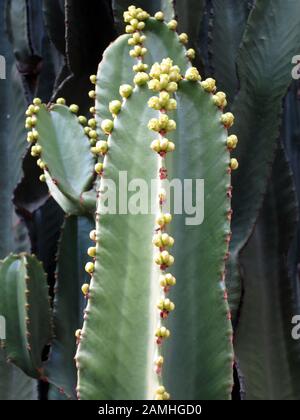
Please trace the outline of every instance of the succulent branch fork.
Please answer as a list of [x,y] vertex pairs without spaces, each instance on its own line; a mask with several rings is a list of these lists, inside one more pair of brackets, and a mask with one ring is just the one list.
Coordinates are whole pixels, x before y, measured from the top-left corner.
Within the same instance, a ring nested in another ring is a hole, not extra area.
[[[153,19],[143,9],[132,6],[123,14],[127,33],[109,47],[97,75],[90,76],[95,88],[89,92],[89,97],[96,102],[91,108],[92,118],[77,115],[80,109],[74,104],[67,109],[64,98],[57,99],[57,105],[45,107],[37,97],[28,109],[26,123],[31,151],[43,173],[39,180],[48,183],[50,191],[55,191],[55,197],[72,211],[83,211],[82,199],[89,190],[97,190],[96,227],[89,235],[94,244],[87,251],[92,260],[84,266],[92,281],[82,286],[82,292],[87,299],[83,328],[75,333],[78,344],[76,363],[78,370],[78,399],[147,399],[168,400],[172,398],[230,398],[233,360],[232,333],[225,280],[225,266],[230,238],[231,196],[230,172],[238,168],[238,161],[229,154],[236,148],[238,140],[235,135],[228,136],[227,130],[235,123],[232,113],[222,113],[227,104],[225,93],[217,91],[215,79],[202,80],[199,71],[189,62],[195,58],[195,51],[184,47],[189,42],[187,34],[176,34],[177,23],[174,19],[166,24],[163,12],[156,13]],[[70,117],[86,151],[87,178],[77,196],[66,189],[63,181],[53,176],[54,164],[48,151],[47,130],[38,130],[46,124],[45,112],[53,117],[46,122],[57,130],[58,124],[57,112],[63,119],[58,123],[68,125]],[[116,172],[126,169],[132,178],[157,179],[157,216],[107,215],[103,213],[102,193],[107,179],[116,177]],[[204,178],[210,193],[206,197],[207,219],[202,226],[189,230],[178,215],[170,214],[165,211],[167,197],[165,181],[175,178]],[[116,72],[106,97],[100,96],[111,68]],[[126,65],[119,74],[114,66],[119,55]],[[209,374],[202,364],[208,363],[212,351],[218,361],[208,368]],[[216,385],[207,390],[203,387],[205,379]],[[185,376],[183,372],[190,360],[191,364]],[[206,325],[218,326],[216,331]],[[158,39],[163,47],[157,48]],[[139,120],[138,128],[132,127]]]

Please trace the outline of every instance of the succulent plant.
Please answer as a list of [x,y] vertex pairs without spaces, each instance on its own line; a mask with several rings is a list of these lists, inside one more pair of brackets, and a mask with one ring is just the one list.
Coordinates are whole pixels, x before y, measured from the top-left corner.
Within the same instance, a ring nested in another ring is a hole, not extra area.
[[[239,166],[235,158],[230,159],[230,153],[236,146],[237,138],[226,133],[235,120],[231,113],[223,113],[227,96],[221,92],[217,93],[215,80],[209,79],[201,83],[201,75],[189,62],[190,53],[183,46],[189,41],[186,34],[177,35],[175,22],[165,23],[162,11],[153,18],[141,9],[132,6],[124,15],[128,35],[122,36],[107,49],[97,75],[90,78],[97,88],[89,92],[89,98],[95,99],[94,116],[88,122],[84,116],[77,117],[78,107],[74,105],[67,107],[63,99],[57,100],[57,104],[46,108],[37,97],[28,109],[26,123],[32,155],[38,158],[38,165],[45,171],[40,181],[46,181],[53,196],[67,213],[78,214],[85,206],[84,195],[93,182],[98,190],[95,233],[91,233],[96,245],[88,249],[88,254],[93,260],[84,267],[91,276],[91,285],[83,284],[82,291],[88,298],[84,325],[82,331],[76,331],[79,347],[76,358],[78,370],[78,396],[82,399],[141,399],[145,398],[170,399],[169,389],[173,398],[214,398],[229,399],[232,387],[232,334],[224,275],[225,263],[230,237],[231,207],[230,173]],[[105,214],[103,192],[113,179],[119,192],[123,186],[118,182],[119,172],[127,172],[128,181],[142,179],[150,186],[151,180],[156,180],[154,193],[157,202],[154,214]],[[185,226],[185,217],[178,215],[173,216],[165,211],[167,196],[164,188],[167,180],[206,180],[205,210],[209,215],[200,226]],[[184,251],[172,238],[192,244]],[[215,353],[215,361],[208,371],[205,359],[211,358]],[[208,307],[215,309],[208,328]],[[174,344],[163,344],[172,332]],[[200,262],[189,267],[185,262],[189,259]],[[198,318],[197,325],[189,324],[189,317]],[[122,369],[115,363],[123,353]],[[185,353],[186,363],[180,363],[180,356]],[[200,361],[191,366],[190,359]],[[207,380],[215,384],[206,388]],[[190,345],[196,339],[200,346]],[[93,163],[93,154],[99,161]],[[115,64],[122,57],[123,63]],[[111,88],[111,77],[115,83]],[[97,179],[93,179],[93,168]],[[174,257],[170,249],[174,246]],[[68,147],[72,141],[75,147]]]

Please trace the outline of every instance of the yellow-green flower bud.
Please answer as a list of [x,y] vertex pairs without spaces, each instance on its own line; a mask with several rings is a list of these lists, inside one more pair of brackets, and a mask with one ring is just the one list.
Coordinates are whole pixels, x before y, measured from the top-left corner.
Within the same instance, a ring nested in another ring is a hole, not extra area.
[[170,99],[167,105],[166,106],[166,110],[169,111],[176,110],[177,108],[177,101],[174,99]]
[[162,11],[158,11],[160,12],[157,12],[154,16],[155,19],[159,21],[164,21],[164,13]]
[[228,149],[235,149],[238,143],[238,139],[236,135],[232,135],[227,138],[227,145]]
[[148,74],[144,72],[138,72],[134,78],[134,83],[139,86],[145,85],[148,82],[149,78]]
[[161,105],[160,101],[158,97],[153,97],[149,99],[148,104],[149,107],[155,109],[155,110],[159,110],[161,109]]
[[88,96],[92,99],[96,99],[96,94],[95,90],[91,90],[88,94]]
[[138,23],[137,28],[137,29],[141,31],[146,28],[144,27],[146,26],[144,22],[142,21]]
[[95,242],[96,242],[97,238],[97,234],[96,230],[92,230],[89,235],[90,239]]
[[176,31],[175,30],[177,29],[178,23],[176,20],[171,20],[167,25],[169,29]]
[[97,139],[98,137],[97,131],[95,130],[90,129],[89,133],[88,131],[88,136],[92,139]]
[[89,290],[90,288],[89,284],[83,284],[81,288],[83,295],[86,296],[89,294]]
[[237,170],[239,166],[239,164],[237,160],[238,159],[232,158],[230,162],[230,168],[233,170]]
[[127,25],[125,29],[125,30],[127,34],[132,34],[135,30],[131,25]]
[[96,256],[96,247],[91,247],[89,248],[88,249],[87,253],[90,257],[95,258]]
[[78,121],[81,125],[85,126],[87,123],[87,118],[84,116],[80,116],[78,117]]
[[178,84],[175,82],[170,82],[167,87],[167,89],[166,87],[167,92],[171,93],[175,93],[178,89]]
[[192,49],[188,49],[186,53],[186,55],[190,60],[194,60],[196,56],[196,54],[195,50],[191,48]]
[[148,84],[149,89],[155,91],[155,92],[159,92],[161,90],[161,86],[159,81],[156,79],[152,79],[154,80],[150,80],[150,82]]
[[101,128],[105,134],[109,134],[113,131],[114,125],[113,121],[108,119],[104,119],[106,120],[103,120],[101,124]]
[[106,141],[101,140],[97,142],[96,147],[97,153],[101,153],[99,154],[104,155],[107,153],[108,149],[108,145],[107,141]]
[[112,114],[115,115],[119,114],[120,110],[121,110],[122,104],[119,100],[114,100],[109,103],[109,109]]
[[93,273],[95,268],[94,263],[90,262],[88,262],[85,266],[85,271],[90,274],[92,274]]
[[160,83],[161,89],[165,89],[167,88],[170,81],[170,79],[168,75],[166,74],[161,74],[160,77]]
[[63,98],[58,98],[56,101],[57,104],[60,105],[66,105],[66,100]]
[[209,78],[205,80],[201,83],[201,84],[204,90],[208,92],[213,93],[216,91],[216,83],[215,79]]
[[95,75],[91,75],[90,78],[91,83],[95,85],[96,85],[97,81],[97,76]]
[[187,44],[189,41],[188,35],[185,33],[183,33],[179,35],[179,41],[184,44]]
[[36,98],[33,100],[33,104],[36,106],[40,106],[42,103],[41,99],[40,98]]
[[185,75],[186,80],[191,81],[200,81],[201,79],[201,77],[197,69],[198,68],[193,67],[188,69]]
[[88,124],[88,126],[92,128],[93,129],[95,129],[97,125],[97,123],[95,119],[93,118],[91,119],[89,119]]
[[214,104],[218,107],[223,108],[227,106],[226,94],[223,92],[218,92],[213,96],[213,100]]
[[95,166],[95,172],[99,175],[101,175],[103,172],[103,163],[97,163]]
[[153,130],[154,131],[159,132],[161,128],[160,123],[158,119],[157,119],[154,118],[149,121],[148,126],[149,130]]
[[222,115],[221,120],[221,121],[225,128],[230,128],[232,127],[234,123],[234,119],[235,119],[233,114],[229,112]]
[[128,84],[125,84],[120,86],[119,92],[121,96],[121,97],[125,98],[129,98],[132,94],[133,90],[133,88],[132,86]]
[[46,177],[43,173],[42,176],[41,174],[39,178],[40,182],[44,182],[42,183],[46,182]]

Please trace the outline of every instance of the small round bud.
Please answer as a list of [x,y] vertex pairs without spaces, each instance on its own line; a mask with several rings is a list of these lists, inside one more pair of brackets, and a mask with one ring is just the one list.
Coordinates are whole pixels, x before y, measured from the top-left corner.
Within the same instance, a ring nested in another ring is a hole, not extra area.
[[108,149],[108,145],[107,141],[100,140],[102,141],[98,141],[96,145],[96,149],[97,153],[101,153],[99,154],[104,155],[107,153]]
[[72,104],[69,108],[71,112],[75,114],[78,113],[79,109],[79,106],[74,104]]
[[170,100],[170,96],[168,92],[163,91],[163,92],[160,93],[159,97],[159,101],[161,105],[162,108],[168,107],[167,106]]
[[148,74],[144,72],[138,72],[134,78],[134,83],[139,86],[145,85],[148,82],[149,78]]
[[144,22],[139,22],[137,26],[137,29],[141,31],[146,28],[144,27],[146,26]]
[[131,34],[135,31],[135,27],[134,29],[131,25],[127,25],[125,29],[125,31],[127,34]]
[[194,60],[196,56],[196,54],[195,50],[191,48],[192,49],[188,49],[186,53],[186,55],[190,60]]
[[120,86],[119,92],[121,96],[121,97],[125,98],[129,98],[132,94],[133,90],[132,86],[127,84],[125,84]]
[[155,92],[159,92],[161,90],[161,86],[159,81],[155,79],[153,80],[151,80],[148,84],[149,89],[155,91]]
[[101,163],[97,163],[95,166],[95,172],[99,175],[101,175],[103,172],[103,164]]
[[83,284],[81,288],[83,295],[86,296],[89,294],[89,290],[90,288],[89,284]]
[[168,28],[175,31],[177,29],[178,23],[176,20],[170,20],[172,21],[168,22],[167,27],[168,25]]
[[177,101],[174,99],[170,99],[167,105],[166,106],[166,110],[169,111],[176,110],[177,108]]
[[36,98],[33,100],[33,104],[36,106],[40,106],[42,103],[41,99],[40,98]]
[[91,75],[90,78],[91,83],[95,85],[97,82],[97,76],[95,75]]
[[93,118],[88,121],[88,126],[92,128],[93,129],[95,129],[97,125],[97,123],[95,119]]
[[66,100],[63,98],[59,98],[56,100],[56,104],[61,105],[66,105]]
[[233,114],[229,112],[222,115],[221,119],[221,123],[223,124],[225,128],[231,128],[233,126],[235,117],[234,116]]
[[45,181],[46,183],[46,177],[43,173],[41,176],[40,174],[39,180],[44,183]]
[[90,127],[85,127],[84,130],[85,134],[88,135],[90,135],[88,134],[92,131]]
[[80,116],[78,117],[78,121],[81,125],[85,126],[87,123],[87,118],[84,116]]
[[227,138],[227,145],[228,149],[235,149],[238,143],[238,139],[236,135],[232,135]]
[[158,11],[160,12],[157,12],[154,16],[155,19],[159,21],[164,21],[164,13],[162,11]]
[[183,33],[179,35],[179,41],[184,44],[187,44],[189,41],[188,35],[185,33]]
[[160,123],[158,119],[157,119],[154,118],[149,121],[148,126],[149,130],[153,130],[154,131],[159,132],[161,128]]
[[155,109],[155,110],[159,110],[161,109],[161,105],[160,101],[158,97],[153,97],[149,99],[148,104],[149,107]]
[[89,236],[92,241],[96,242],[97,238],[97,234],[96,230],[93,230],[91,231]]
[[210,78],[204,80],[201,84],[204,90],[208,92],[213,93],[216,91],[216,81],[214,79]]
[[173,120],[169,120],[168,124],[167,125],[166,129],[168,132],[175,131],[177,126],[175,121]]
[[81,338],[81,334],[82,330],[78,329],[75,333],[75,337],[79,340]]
[[96,94],[95,90],[91,90],[88,94],[88,96],[92,99],[96,99]]
[[119,100],[114,100],[109,103],[109,109],[112,114],[115,115],[119,114],[120,110],[121,110],[122,104]]
[[88,249],[87,253],[90,257],[95,258],[96,256],[96,247],[91,247],[89,248]]
[[101,128],[105,134],[109,134],[113,131],[114,125],[113,121],[108,119],[104,120],[103,120],[101,124]]
[[167,89],[167,92],[171,93],[175,93],[178,89],[178,84],[175,82],[170,82],[168,85],[166,91]]
[[230,168],[233,170],[237,170],[239,166],[239,164],[237,160],[238,159],[232,158],[230,162]]
[[97,131],[95,130],[90,129],[88,133],[88,136],[92,139],[97,139],[98,137]]
[[95,107],[91,107],[89,110],[91,114],[96,114],[96,108]]
[[93,263],[89,262],[85,265],[85,270],[87,273],[92,274],[94,271],[95,267]]
[[189,69],[188,69],[185,75],[186,80],[191,81],[200,81],[201,79],[201,77],[197,69],[198,68],[193,67]]

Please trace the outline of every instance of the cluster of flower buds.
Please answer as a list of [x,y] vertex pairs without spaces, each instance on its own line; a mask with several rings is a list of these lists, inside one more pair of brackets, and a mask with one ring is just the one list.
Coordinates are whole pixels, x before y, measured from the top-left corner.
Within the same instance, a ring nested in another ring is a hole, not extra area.
[[152,67],[149,75],[151,80],[149,81],[148,85],[150,89],[156,92],[159,92],[164,90],[170,93],[175,93],[178,89],[178,83],[182,78],[179,66],[173,65],[173,61],[169,58],[165,58],[161,64],[155,63]]
[[161,386],[156,390],[155,396],[155,400],[169,400],[170,398],[170,394],[166,392],[165,387]]
[[127,23],[126,29],[126,33],[131,34],[135,32],[136,31],[142,31],[145,27],[145,21],[151,16],[141,8],[137,8],[134,6],[130,6],[127,11],[125,11],[123,15],[124,19],[124,22]]

